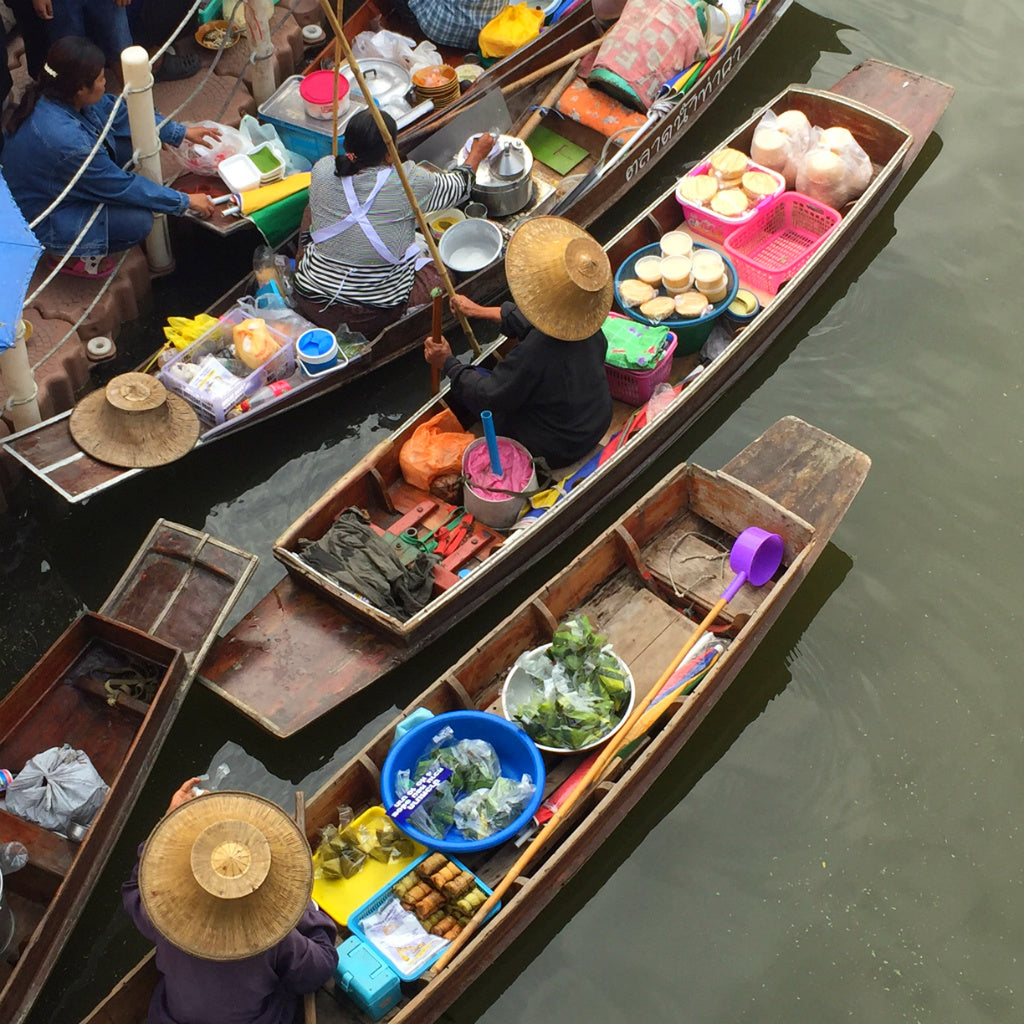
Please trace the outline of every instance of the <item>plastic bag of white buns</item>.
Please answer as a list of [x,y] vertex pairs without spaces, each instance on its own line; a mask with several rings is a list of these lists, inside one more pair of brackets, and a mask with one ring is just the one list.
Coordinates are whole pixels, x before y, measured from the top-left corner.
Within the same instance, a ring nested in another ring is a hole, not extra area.
[[796,182],[796,190],[838,210],[861,195],[870,183],[872,171],[870,159],[851,133],[845,127],[832,127],[825,129],[812,129],[811,144],[799,166]]
[[780,173],[785,177],[788,190],[795,188],[799,165],[811,141],[811,125],[806,116],[800,110],[792,109],[777,113],[768,110],[758,124],[753,134],[750,154],[753,161]]

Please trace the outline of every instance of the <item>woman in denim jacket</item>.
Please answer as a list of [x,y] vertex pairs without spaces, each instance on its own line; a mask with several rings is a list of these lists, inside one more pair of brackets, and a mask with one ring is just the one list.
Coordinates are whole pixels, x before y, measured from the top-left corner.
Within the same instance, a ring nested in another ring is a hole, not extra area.
[[[82,37],[64,37],[50,47],[38,85],[30,89],[15,114],[3,151],[3,172],[12,193],[27,220],[32,221],[51,205],[87,158],[109,116],[116,97],[105,93],[104,55],[100,49]],[[154,212],[181,215],[191,211],[201,218],[210,217],[215,209],[208,195],[188,194],[151,181],[122,167],[131,159],[132,147],[126,105],[120,107],[102,146],[61,204],[33,228],[39,240],[51,253],[67,254],[98,204],[105,204],[75,249],[65,271],[80,276],[106,276],[115,264],[106,254],[130,248],[145,239],[152,228]],[[162,141],[174,146],[220,135],[216,130],[168,121],[158,131]]]

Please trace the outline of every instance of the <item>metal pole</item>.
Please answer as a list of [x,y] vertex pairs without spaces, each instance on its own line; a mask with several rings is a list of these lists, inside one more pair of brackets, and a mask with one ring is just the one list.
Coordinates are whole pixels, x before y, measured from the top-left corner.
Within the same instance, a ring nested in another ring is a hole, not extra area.
[[244,0],[245,19],[249,37],[253,47],[253,65],[252,84],[253,96],[258,107],[271,97],[276,90],[273,62],[274,46],[270,29],[270,21],[273,14],[273,0]]
[[10,396],[6,404],[6,410],[10,415],[15,431],[20,431],[41,422],[41,416],[37,400],[38,388],[29,362],[26,343],[32,332],[31,324],[22,319],[18,323],[15,331],[14,346],[0,352],[0,375]]
[[[157,130],[152,92],[153,78],[148,52],[142,46],[130,46],[121,53],[122,72],[127,92],[126,102],[133,147],[138,156],[137,172],[156,183],[162,183],[160,156],[161,144]],[[163,273],[174,269],[174,258],[171,249],[166,214],[154,214],[154,224],[146,242],[146,253],[150,270],[155,273]]]
[[[405,191],[415,217],[449,297],[456,295],[454,286],[439,253],[438,248],[406,175],[397,147],[375,102],[369,102],[368,107],[380,133]],[[328,0],[320,0],[321,5],[343,50],[364,97],[372,97],[372,93],[355,58],[341,24]],[[476,355],[480,355],[482,350],[468,321],[463,313],[456,311],[457,318]]]

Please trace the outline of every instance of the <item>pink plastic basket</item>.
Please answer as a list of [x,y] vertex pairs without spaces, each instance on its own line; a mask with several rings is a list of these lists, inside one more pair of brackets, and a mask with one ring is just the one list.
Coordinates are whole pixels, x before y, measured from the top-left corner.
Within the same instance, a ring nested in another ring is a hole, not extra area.
[[[729,234],[740,226],[750,223],[761,209],[767,206],[771,201],[785,190],[785,180],[781,174],[750,160],[747,169],[762,171],[768,174],[777,181],[777,188],[773,195],[760,200],[754,207],[738,217],[722,217],[708,208],[683,199],[679,192],[679,183],[676,189],[676,198],[683,210],[687,227],[713,241],[722,242]],[[693,169],[687,176],[706,174],[711,165],[706,161]]]
[[651,397],[657,385],[668,380],[671,372],[672,360],[677,343],[676,335],[670,332],[668,336],[668,344],[662,360],[654,367],[648,370],[630,370],[605,363],[605,369],[610,391],[614,399],[636,406],[644,405]]
[[772,295],[803,266],[841,220],[841,215],[830,207],[799,193],[790,191],[784,193],[762,209],[749,224],[738,228],[725,238],[725,250],[736,266],[742,282]]

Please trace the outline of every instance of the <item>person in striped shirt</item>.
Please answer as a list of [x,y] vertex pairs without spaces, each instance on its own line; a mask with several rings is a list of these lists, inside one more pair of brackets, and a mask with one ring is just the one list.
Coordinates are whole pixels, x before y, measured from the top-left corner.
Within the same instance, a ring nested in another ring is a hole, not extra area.
[[[318,325],[334,331],[342,324],[371,338],[410,309],[428,303],[431,290],[442,282],[439,274],[415,237],[416,219],[385,143],[369,110],[360,111],[349,120],[344,135],[345,151],[336,157],[322,157],[313,166],[307,215],[309,238],[296,264],[295,291],[299,313]],[[467,198],[479,164],[489,154],[495,139],[486,133],[475,141],[464,163],[449,172],[432,172],[406,161],[403,167],[421,210],[428,212],[453,206]],[[382,116],[392,138],[397,134],[394,119],[382,110]]]

